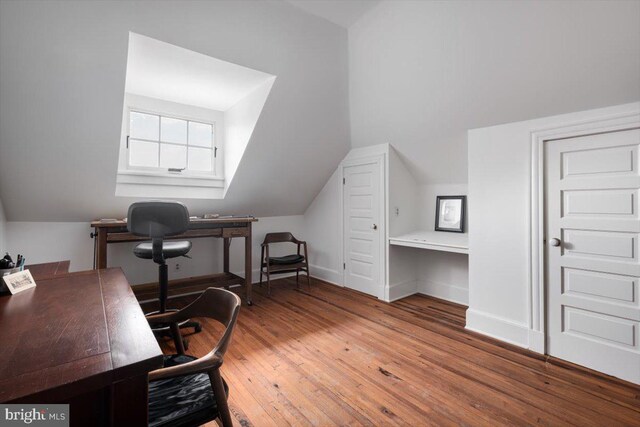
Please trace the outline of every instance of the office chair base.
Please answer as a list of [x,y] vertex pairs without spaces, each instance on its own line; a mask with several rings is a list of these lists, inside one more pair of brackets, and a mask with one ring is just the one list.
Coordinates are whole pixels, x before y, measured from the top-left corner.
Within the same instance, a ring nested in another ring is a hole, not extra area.
[[[191,321],[191,318],[183,321],[179,322],[179,327],[184,328],[193,327],[196,333],[202,332],[202,326],[199,322],[195,321]],[[169,325],[165,324],[162,324],[151,327],[153,332],[162,332],[169,331]],[[156,310],[151,312],[145,313],[145,316],[149,316],[153,315],[160,314],[160,310]],[[178,312],[178,309],[167,309],[164,313],[173,312]]]

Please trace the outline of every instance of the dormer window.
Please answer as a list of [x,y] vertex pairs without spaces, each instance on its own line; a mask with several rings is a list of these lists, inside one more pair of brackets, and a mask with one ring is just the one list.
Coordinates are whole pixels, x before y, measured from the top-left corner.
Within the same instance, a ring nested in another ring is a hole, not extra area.
[[129,114],[129,129],[127,139],[127,169],[132,170],[166,172],[186,176],[192,175],[201,176],[215,176],[215,159],[217,155],[217,148],[215,144],[215,123],[206,123],[189,119],[138,111],[130,109]]
[[272,75],[134,33],[130,33],[129,40],[115,191],[116,196],[146,198],[201,199],[223,199],[233,180],[276,77]]

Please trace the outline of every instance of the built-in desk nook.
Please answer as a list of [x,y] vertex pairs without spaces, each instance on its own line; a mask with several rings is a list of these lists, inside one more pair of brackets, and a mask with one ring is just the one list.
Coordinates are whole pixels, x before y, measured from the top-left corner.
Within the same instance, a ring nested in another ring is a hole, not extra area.
[[468,235],[461,233],[452,233],[433,231],[417,231],[389,238],[389,243],[393,245],[440,251],[467,254],[469,254]]

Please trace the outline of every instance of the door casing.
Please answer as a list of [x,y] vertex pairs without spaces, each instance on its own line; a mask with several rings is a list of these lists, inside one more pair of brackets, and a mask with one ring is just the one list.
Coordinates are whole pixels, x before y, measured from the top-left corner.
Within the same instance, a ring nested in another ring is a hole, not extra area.
[[580,122],[538,130],[531,132],[531,205],[530,256],[529,311],[529,349],[542,354],[547,354],[546,340],[547,298],[545,274],[546,268],[545,262],[544,225],[546,207],[544,201],[544,173],[545,169],[544,154],[545,144],[550,143],[554,140],[629,129],[640,127],[640,113],[634,111],[620,113]]
[[[366,156],[356,158],[348,159],[342,162],[340,169],[340,184],[341,188],[340,195],[340,210],[342,258],[343,266],[346,261],[345,244],[346,235],[344,220],[344,193],[345,187],[343,184],[345,176],[345,168],[374,163],[376,164],[378,168],[380,194],[378,206],[380,214],[379,235],[379,252],[380,256],[379,265],[379,283],[377,287],[376,295],[378,299],[385,300],[386,266],[387,255],[386,214],[387,187],[385,176],[385,154]],[[343,267],[342,274],[342,285],[346,286],[346,271]]]

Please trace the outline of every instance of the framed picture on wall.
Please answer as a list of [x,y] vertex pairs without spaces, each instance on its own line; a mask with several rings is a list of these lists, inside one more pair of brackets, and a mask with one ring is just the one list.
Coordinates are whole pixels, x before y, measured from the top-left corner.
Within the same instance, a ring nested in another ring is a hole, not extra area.
[[435,230],[437,231],[454,232],[462,233],[464,232],[466,196],[437,196],[436,205],[436,213]]

